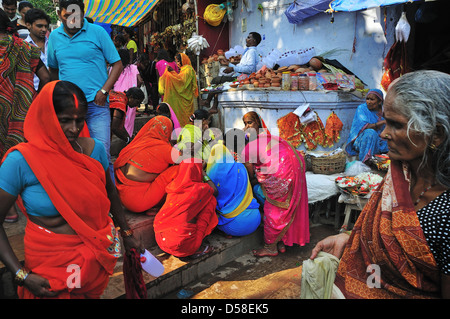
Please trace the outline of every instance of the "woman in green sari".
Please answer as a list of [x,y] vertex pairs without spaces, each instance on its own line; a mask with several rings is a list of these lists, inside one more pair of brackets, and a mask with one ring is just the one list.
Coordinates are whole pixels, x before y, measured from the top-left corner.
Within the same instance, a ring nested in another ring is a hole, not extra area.
[[207,111],[203,109],[199,109],[194,112],[189,118],[191,124],[186,124],[179,134],[177,141],[177,148],[181,151],[186,148],[189,149],[188,145],[191,143],[195,146],[191,149],[193,149],[195,153],[193,158],[200,159],[200,157],[203,161],[207,161],[211,151],[211,147],[216,143],[216,138],[212,131],[209,127],[210,121],[211,123],[210,115]]

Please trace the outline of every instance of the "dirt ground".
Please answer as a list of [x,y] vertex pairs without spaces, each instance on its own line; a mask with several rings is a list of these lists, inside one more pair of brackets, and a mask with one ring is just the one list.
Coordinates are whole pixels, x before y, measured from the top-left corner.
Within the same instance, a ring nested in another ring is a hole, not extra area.
[[[275,257],[264,257],[260,258],[254,257],[251,251],[239,257],[233,261],[217,269],[209,275],[184,287],[184,288],[168,295],[163,299],[185,299],[189,298],[202,299],[226,299],[230,298],[237,299],[245,299],[249,298],[249,292],[243,285],[251,285],[255,290],[258,283],[258,279],[272,278],[275,286],[270,289],[274,291],[281,289],[281,285],[287,285],[279,276],[293,276],[287,273],[291,270],[295,272],[297,268],[301,266],[303,261],[309,258],[312,250],[317,242],[330,235],[339,233],[332,225],[317,224],[310,227],[310,243],[302,247],[298,246],[286,247],[286,252]],[[217,288],[223,281],[232,286],[226,290],[221,290]],[[288,294],[279,298],[291,298]],[[261,298],[271,298],[267,295],[263,296],[261,294]],[[257,294],[251,297],[260,298]],[[276,281],[280,282],[278,288]]]

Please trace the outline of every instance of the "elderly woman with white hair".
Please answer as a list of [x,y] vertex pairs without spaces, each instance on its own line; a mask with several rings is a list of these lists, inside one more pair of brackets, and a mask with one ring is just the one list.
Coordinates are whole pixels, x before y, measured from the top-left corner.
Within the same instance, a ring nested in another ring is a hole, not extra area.
[[419,71],[404,75],[392,83],[388,90],[384,104],[384,116],[387,125],[380,134],[388,143],[391,166],[380,186],[374,193],[360,215],[351,233],[344,233],[329,237],[319,242],[313,250],[310,260],[328,253],[340,259],[334,284],[339,296],[349,298],[450,298],[450,138],[450,75],[436,71]]

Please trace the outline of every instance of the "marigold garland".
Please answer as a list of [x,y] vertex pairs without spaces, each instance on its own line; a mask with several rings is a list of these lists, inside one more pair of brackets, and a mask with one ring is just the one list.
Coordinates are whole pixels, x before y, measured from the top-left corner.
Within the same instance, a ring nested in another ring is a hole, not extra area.
[[290,143],[296,148],[302,143],[301,130],[301,123],[299,117],[295,113],[291,112],[277,120],[277,124],[280,133],[280,137]]
[[334,110],[329,116],[327,119],[325,129],[325,133],[327,137],[326,145],[330,147],[340,139],[340,133],[343,127],[343,123],[335,113]]
[[319,145],[326,147],[330,147],[340,139],[340,133],[343,127],[343,123],[333,111],[327,119],[326,126],[324,126],[316,111],[317,120],[306,124],[302,124],[299,117],[295,113],[291,112],[277,120],[277,124],[280,133],[280,137],[292,144],[296,148],[303,142],[307,150],[314,150]]

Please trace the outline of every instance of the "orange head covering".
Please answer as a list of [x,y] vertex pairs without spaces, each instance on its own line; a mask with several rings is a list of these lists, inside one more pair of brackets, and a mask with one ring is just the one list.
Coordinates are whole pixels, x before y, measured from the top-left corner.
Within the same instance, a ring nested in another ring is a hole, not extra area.
[[[128,163],[140,169],[150,173],[160,173],[169,166],[168,158],[171,156],[172,147],[170,143],[170,140],[173,129],[173,122],[165,116],[156,116],[146,123],[141,129],[131,143],[124,148],[120,153],[114,164],[114,169],[118,169]],[[158,161],[154,159],[158,157]]]
[[183,66],[188,65],[192,67],[192,64],[190,58],[184,53],[179,53],[179,54],[181,58],[181,66]]

